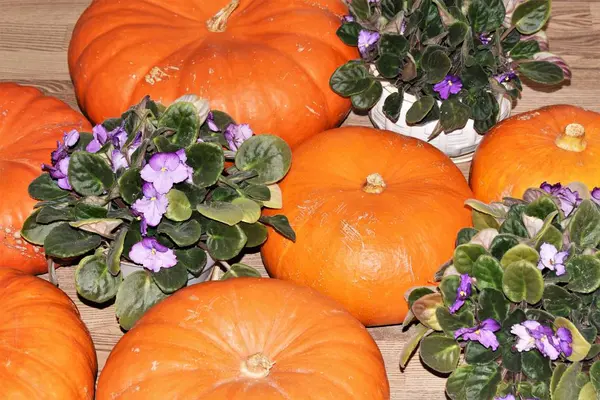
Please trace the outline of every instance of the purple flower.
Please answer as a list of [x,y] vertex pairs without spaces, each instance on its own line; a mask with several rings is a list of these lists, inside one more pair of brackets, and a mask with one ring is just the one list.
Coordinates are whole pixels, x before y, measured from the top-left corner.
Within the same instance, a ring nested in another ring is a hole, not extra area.
[[188,172],[188,176],[186,180],[187,183],[192,183],[193,171],[194,173],[193,168],[192,168],[186,164],[187,158],[185,151],[185,149],[181,149],[177,151],[176,152],[176,153],[180,160],[186,167]]
[[145,182],[142,188],[143,198],[136,200],[132,206],[133,210],[143,215],[143,217],[149,226],[157,226],[160,222],[164,213],[166,212],[169,203],[166,196],[157,191],[153,185]]
[[543,243],[540,248],[540,260],[538,264],[538,269],[542,270],[546,268],[555,272],[557,276],[564,275],[566,271],[564,263],[569,255],[568,251],[560,251],[553,245],[549,243]]
[[494,78],[500,83],[508,82],[516,78],[517,78],[517,74],[511,68],[511,70],[495,76]]
[[139,212],[136,210],[132,208],[132,213],[135,218],[139,221],[140,221],[140,231],[143,236],[147,236],[147,229],[148,225],[143,213]]
[[511,327],[511,333],[517,336],[518,340],[515,346],[519,352],[528,351],[532,350],[535,346],[545,357],[555,360],[559,357],[559,339],[555,337],[552,328],[540,324],[538,321],[528,320],[520,324],[516,324]]
[[253,132],[248,124],[238,124],[240,125],[233,124],[229,124],[225,131],[224,136],[228,144],[229,149],[236,152],[243,142],[248,139],[253,135]]
[[570,357],[573,351],[572,345],[573,341],[571,331],[565,327],[561,327],[557,329],[555,338],[558,343],[558,347],[565,356]]
[[493,37],[492,34],[482,33],[478,35],[478,38],[479,40],[482,44],[487,46],[492,40]]
[[600,187],[595,187],[591,192],[591,198],[596,204],[600,205]]
[[453,314],[461,308],[464,304],[466,299],[471,295],[472,289],[471,283],[471,279],[468,274],[462,274],[460,277],[460,283],[457,289],[457,294],[456,299],[453,305],[449,309],[449,313]]
[[351,15],[344,15],[342,18],[342,22],[347,23],[356,21],[355,20],[355,18]]
[[458,76],[451,75],[447,75],[442,81],[437,83],[433,86],[434,91],[438,92],[441,98],[445,100],[451,95],[449,94],[455,94],[459,93],[462,88],[462,82]]
[[559,192],[562,189],[562,185],[559,183],[553,184],[549,184],[549,183],[545,181],[540,186],[540,188],[550,194],[555,194]]
[[175,153],[155,153],[150,159],[147,165],[140,172],[141,177],[144,181],[153,183],[155,188],[158,193],[165,194],[171,189],[174,183],[179,183],[188,179],[189,173],[188,167],[185,163],[181,161],[179,156]]
[[375,44],[376,44],[380,38],[380,33],[362,29],[359,33],[358,38],[358,49],[360,53],[363,58],[368,58],[371,52],[375,48]]
[[51,157],[52,165],[56,165],[57,162],[64,158],[68,156],[68,149],[74,146],[78,141],[80,136],[78,130],[72,130],[72,131],[64,133],[63,138],[63,142],[57,141],[57,149],[51,153]]
[[515,335],[518,339],[515,348],[520,352],[529,351],[536,346],[535,338],[531,335],[531,331],[537,329],[540,325],[537,321],[527,320],[520,324],[516,324],[511,327],[511,333]]
[[42,170],[49,172],[50,176],[57,181],[58,185],[61,189],[68,190],[72,190],[71,186],[68,179],[68,170],[70,159],[68,156],[61,159],[57,162],[55,166],[44,164],[42,166]]
[[105,145],[107,141],[111,141],[115,147],[119,148],[126,142],[127,138],[127,133],[122,125],[109,132],[106,129],[102,124],[97,124],[92,130],[93,139],[86,147],[86,151],[92,153],[96,153]]
[[[124,124],[121,125],[121,126],[114,129],[113,131],[109,132],[109,137],[116,148],[120,148],[126,143],[128,136],[127,132],[124,128]],[[141,132],[140,134],[140,139],[141,137]]]
[[515,396],[511,394],[507,394],[506,396],[500,397],[494,397],[494,400],[516,400]]
[[214,120],[214,114],[210,111],[207,116],[207,117],[206,121],[210,130],[214,132],[218,132],[219,130],[219,129]]
[[[119,145],[119,148],[114,149],[111,154],[111,161],[113,172],[115,172],[121,168],[127,168],[129,165],[128,159],[122,152]],[[139,132],[134,139],[130,144],[127,150],[128,156],[130,160],[133,154],[141,144],[141,132]]]
[[552,185],[545,182],[539,187],[543,190],[557,198],[559,201],[561,209],[565,215],[567,218],[571,213],[582,201],[577,191],[572,191],[569,187],[564,187],[559,183]]
[[142,238],[143,240],[133,245],[129,253],[129,258],[136,263],[154,272],[158,272],[162,268],[170,268],[177,264],[177,258],[172,249],[169,248],[161,244],[153,237]]
[[461,338],[464,340],[476,341],[483,345],[484,347],[493,349],[491,351],[496,351],[499,346],[499,343],[494,333],[495,332],[501,329],[501,325],[493,319],[487,319],[474,327],[470,328],[461,328],[455,331],[454,335],[455,339]]

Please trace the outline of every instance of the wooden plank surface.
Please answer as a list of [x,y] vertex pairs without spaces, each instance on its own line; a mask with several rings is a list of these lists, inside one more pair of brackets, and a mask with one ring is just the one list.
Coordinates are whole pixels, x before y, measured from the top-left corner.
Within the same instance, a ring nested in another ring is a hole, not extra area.
[[[47,93],[57,96],[76,108],[76,101],[69,78],[66,53],[71,32],[79,15],[88,4],[90,0],[0,0],[0,81],[12,81],[38,87]],[[564,57],[573,69],[573,80],[558,90],[527,87],[514,112],[519,112],[546,105],[562,103],[577,105],[600,112],[600,4],[600,0],[553,0],[553,15],[548,31],[552,51]],[[401,372],[398,367],[399,353],[406,336],[397,326],[370,329],[384,356],[392,390],[392,399],[444,399],[443,390],[444,380],[425,371],[416,358],[405,372]],[[113,306],[99,309],[84,304],[77,298],[73,283],[73,268],[67,268],[57,271],[60,285],[76,302],[92,334],[102,367],[112,347],[122,334],[115,320]],[[369,119],[352,114],[343,125],[370,125]],[[263,270],[259,254],[248,254],[243,261]],[[461,164],[460,168],[467,176],[469,164]]]

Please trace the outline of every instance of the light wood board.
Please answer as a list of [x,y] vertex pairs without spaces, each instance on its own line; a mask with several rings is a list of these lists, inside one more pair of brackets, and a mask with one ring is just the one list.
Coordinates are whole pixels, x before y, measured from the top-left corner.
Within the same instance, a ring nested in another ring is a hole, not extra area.
[[[73,27],[78,17],[88,4],[89,0],[0,0],[0,81],[12,81],[37,87],[64,100],[72,106],[77,107],[67,68],[67,48]],[[551,51],[563,56],[573,69],[573,81],[559,89],[536,90],[527,86],[514,112],[519,112],[547,105],[564,103],[577,105],[600,112],[600,0],[577,1],[573,0],[553,0],[553,16],[548,29]],[[444,380],[425,371],[419,360],[415,358],[406,371],[401,373],[398,366],[399,354],[406,337],[398,326],[370,329],[384,356],[394,400],[407,399],[444,399],[443,389]],[[112,347],[119,339],[122,334],[115,319],[113,306],[100,309],[82,304],[77,297],[73,283],[73,268],[66,268],[58,271],[60,285],[75,301],[92,334],[98,354],[99,362],[102,367]],[[344,124],[370,126],[369,119],[351,114]],[[251,254],[244,257],[244,262],[260,268],[264,273],[259,254]],[[468,163],[459,166],[467,176],[469,167]]]

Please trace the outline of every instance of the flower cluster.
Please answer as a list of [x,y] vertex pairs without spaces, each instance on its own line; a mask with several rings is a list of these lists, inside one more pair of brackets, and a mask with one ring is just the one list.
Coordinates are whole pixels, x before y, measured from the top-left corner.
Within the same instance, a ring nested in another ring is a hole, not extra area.
[[[585,383],[600,378],[600,252],[600,188],[590,190],[580,182],[566,185],[543,183],[540,187],[527,190],[522,199],[506,198],[500,203],[485,204],[471,199],[466,203],[473,208],[475,228],[464,228],[458,234],[453,258],[441,268],[436,277],[440,282],[438,292],[428,287],[414,288],[406,295],[412,311],[406,324],[415,319],[418,325],[416,340],[420,342],[420,356],[424,363],[434,370],[450,374],[446,388],[450,398],[462,398],[460,390],[468,390],[472,398],[484,400],[520,399],[525,400],[558,398],[549,383],[565,379],[564,387],[573,387],[573,398],[596,398],[598,389]],[[406,365],[414,347],[408,346],[402,354],[401,365]],[[594,397],[578,397],[580,391]],[[465,358],[461,363],[461,351]]]

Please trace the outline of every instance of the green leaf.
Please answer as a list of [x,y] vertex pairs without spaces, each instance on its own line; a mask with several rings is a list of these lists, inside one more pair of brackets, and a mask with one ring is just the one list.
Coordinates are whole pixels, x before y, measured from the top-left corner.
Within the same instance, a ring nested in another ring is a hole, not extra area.
[[486,249],[482,246],[478,244],[472,244],[468,244],[460,245],[455,249],[453,259],[453,263],[458,272],[462,274],[472,274],[472,269],[474,264],[480,256],[485,254],[489,254]]
[[371,11],[370,6],[368,0],[354,0],[350,5],[350,9],[353,13],[355,15],[360,19],[363,20],[368,19],[371,15]]
[[167,137],[160,135],[162,136],[157,136],[153,138],[153,142],[159,152],[175,152],[183,148],[183,147],[180,146],[171,142]]
[[594,386],[591,382],[587,382],[582,388],[580,392],[579,393],[578,400],[597,400],[598,398],[598,394]]
[[206,233],[208,236],[206,243],[211,257],[216,260],[228,260],[239,254],[246,244],[247,238],[243,230],[238,225],[230,226],[209,219],[206,229]]
[[[376,63],[377,69],[382,76],[389,79],[393,78],[399,75],[401,71],[402,64],[402,60],[396,56],[391,54],[383,54],[377,59]],[[364,91],[359,94],[351,96],[354,97],[364,97],[367,91]]]
[[108,212],[107,208],[84,203],[85,202],[77,202],[72,210],[73,216],[77,219],[102,219],[107,218]]
[[546,61],[532,61],[528,62],[522,63],[518,65],[518,72],[519,72],[532,81],[543,84],[552,85],[558,84],[564,80],[564,74],[562,69],[556,64]]
[[537,265],[540,257],[538,252],[534,249],[525,244],[518,244],[507,251],[503,256],[500,261],[501,265],[505,268],[509,265],[521,261],[526,261],[535,265]]
[[[181,183],[173,186],[178,190],[184,193],[188,199],[189,202],[192,209],[196,209],[197,205],[203,203],[206,197],[207,191],[205,188],[202,188],[192,184],[185,183]],[[214,189],[216,190],[220,188]]]
[[115,238],[113,242],[111,243],[106,256],[106,265],[109,272],[114,276],[118,275],[120,271],[120,266],[121,258],[124,248],[124,243],[129,229],[125,227],[120,229]]
[[569,258],[565,266],[569,276],[569,282],[566,288],[572,291],[580,293],[591,293],[600,287],[600,260],[592,255],[576,255],[570,258]]
[[269,184],[274,183],[282,179],[287,173],[290,167],[292,154],[290,148],[284,140],[276,136],[263,134],[252,137],[244,142],[239,148],[235,157],[235,165],[241,171],[254,171],[259,175],[247,181],[256,184]]
[[361,62],[351,61],[339,67],[338,67],[331,77],[329,83],[333,91],[339,95],[345,97],[350,97],[362,93],[370,87],[373,81],[367,69]]
[[524,41],[520,41],[510,50],[510,57],[515,60],[524,59],[528,59],[532,57],[536,53],[540,52],[540,48],[539,43],[535,40],[528,40]]
[[[472,66],[464,68],[461,75],[461,79],[464,85],[469,88],[474,88],[481,89],[485,88],[489,86],[489,80],[488,76],[486,72],[481,66],[476,64]],[[480,93],[484,93],[486,92],[476,91],[472,93],[478,94]]]
[[482,119],[476,119],[474,122],[474,127],[477,133],[482,134],[482,135],[486,133],[494,126],[495,126],[498,121],[499,111],[500,113],[500,108],[497,100],[494,97],[492,103],[487,103],[487,107],[491,105],[492,109],[491,115],[489,117]]
[[239,225],[244,232],[247,238],[246,247],[254,247],[262,245],[266,240],[268,235],[268,231],[265,225],[259,222],[249,224],[242,222]]
[[431,96],[424,96],[415,102],[407,112],[406,117],[406,121],[408,125],[416,124],[425,118],[425,117],[430,111],[433,107],[435,103],[435,99]]
[[529,204],[525,207],[524,212],[526,215],[538,218],[544,220],[554,212],[558,212],[558,208],[555,202],[548,196],[541,196]]
[[442,297],[440,293],[432,293],[420,297],[412,304],[411,309],[412,312],[419,321],[421,323],[431,329],[439,331],[442,330],[437,319],[437,310],[444,309]]
[[382,110],[387,119],[395,123],[397,122],[400,116],[401,110],[403,103],[403,91],[398,91],[400,92],[395,92],[386,97]]
[[125,171],[118,181],[119,189],[122,198],[125,202],[129,204],[133,204],[136,200],[142,196],[142,181],[139,168],[130,168]]
[[450,98],[450,99],[443,101],[440,108],[440,123],[446,134],[456,130],[464,128],[468,121],[472,110],[466,105],[462,103],[456,98]]
[[241,209],[243,214],[242,221],[246,223],[250,224],[254,223],[258,221],[261,215],[261,208],[259,204],[252,200],[247,198],[239,197],[235,199],[230,203]]
[[546,224],[540,231],[536,236],[535,241],[535,246],[539,249],[543,243],[549,243],[553,245],[557,248],[562,248],[563,240],[563,234],[556,227],[551,224]]
[[221,175],[224,167],[224,154],[220,145],[213,143],[197,143],[186,148],[187,164],[194,170],[192,178],[194,184],[202,188],[210,186],[216,183]]
[[430,53],[426,51],[422,60],[421,66],[426,73],[426,82],[432,84],[442,81],[448,74],[452,66],[452,63],[449,57],[441,50],[436,50]]
[[502,354],[500,350],[493,351],[485,347],[477,342],[471,341],[466,344],[465,350],[465,361],[469,364],[478,365],[482,365],[487,364],[496,359]]
[[221,222],[228,225],[233,226],[240,222],[244,217],[242,209],[236,205],[226,202],[218,201],[214,201],[208,204],[199,204],[196,209],[204,216],[213,220]]
[[428,327],[418,322],[408,333],[412,334],[404,344],[400,356],[400,368],[403,370],[406,366],[415,349],[417,348],[425,334],[430,331]]
[[133,245],[134,245],[142,240],[140,229],[141,225],[139,220],[134,220],[131,224],[129,228],[124,241],[123,256],[129,258],[129,253]]
[[554,395],[555,392],[560,380],[566,371],[568,366],[566,364],[562,363],[556,363],[551,379],[550,384],[550,391],[553,398],[555,398]]
[[529,351],[521,353],[522,365],[521,363],[522,370],[530,379],[535,380],[543,380],[550,379],[552,372],[550,361],[549,359],[544,357],[538,350],[534,349]]
[[500,228],[500,233],[508,233],[513,234],[519,237],[529,237],[526,227],[524,225],[522,217],[525,209],[525,205],[513,205],[509,210],[506,216],[506,220],[502,224]]
[[478,319],[482,321],[489,318],[493,318],[497,321],[502,322],[507,316],[510,305],[503,293],[495,289],[487,288],[481,291],[479,295],[479,307],[477,313]]
[[409,49],[409,43],[406,37],[402,35],[382,34],[378,46],[381,55],[386,54],[396,57],[401,60],[407,53]]
[[543,305],[546,310],[555,316],[568,317],[573,309],[579,308],[581,304],[581,300],[578,296],[573,294],[559,286],[555,285],[547,285],[544,290],[543,299]]
[[519,5],[513,13],[512,17],[511,24],[515,26],[518,31],[523,34],[528,35],[532,34],[540,30],[546,23],[550,17],[551,5],[551,0],[529,0]]
[[75,191],[80,194],[86,196],[96,196],[100,195],[109,189],[114,182],[114,175],[112,169],[100,155],[80,151],[76,151],[71,155],[68,170],[69,181]]
[[449,377],[446,384],[446,394],[453,400],[475,400],[492,399],[496,393],[499,384],[501,380],[501,374],[499,366],[494,363],[483,365],[468,365],[457,368]]
[[40,212],[40,209],[36,209],[24,222],[21,231],[21,235],[24,239],[33,244],[41,246],[43,245],[45,240],[48,235],[53,229],[59,225],[64,224],[60,220],[54,223],[46,224],[40,224],[35,221]]
[[460,347],[456,341],[453,338],[439,334],[434,333],[422,339],[420,347],[420,357],[427,366],[440,373],[449,373],[455,370],[460,356]]
[[102,240],[101,236],[82,231],[82,230],[72,228],[68,223],[61,223],[54,228],[46,237],[44,243],[44,249],[47,256],[59,258],[69,258],[85,254],[101,245]]
[[189,272],[195,276],[199,276],[204,270],[207,264],[207,255],[205,251],[199,248],[195,247],[188,249],[178,249],[174,250],[178,263],[185,267]]
[[522,361],[521,352],[515,351],[512,350],[512,345],[504,345],[500,348],[502,359],[502,366],[509,371],[516,373],[521,372],[521,365]]
[[438,323],[441,329],[448,335],[453,336],[455,331],[460,328],[471,327],[475,324],[475,320],[473,314],[469,311],[465,309],[461,310],[454,314],[450,314],[450,313],[447,307],[438,307],[435,311],[435,315]]
[[79,263],[74,273],[75,285],[78,294],[85,299],[98,304],[104,303],[115,297],[122,279],[120,275],[116,275],[111,274],[103,258],[97,255],[92,255],[83,258]]
[[596,391],[600,392],[600,361],[595,361],[592,365],[589,371],[590,379],[596,390]]
[[600,211],[596,205],[589,199],[584,199],[573,215],[569,226],[569,230],[571,241],[584,248],[591,247],[597,247],[600,242]]
[[252,277],[261,278],[261,273],[254,268],[245,264],[240,263],[236,263],[230,266],[232,267],[222,276],[220,280],[225,280],[233,278],[244,277]]
[[53,200],[65,197],[69,195],[69,191],[64,190],[59,187],[56,181],[53,180],[48,173],[44,173],[36,178],[29,184],[28,188],[28,192],[31,197],[37,200],[44,201]]
[[249,197],[255,200],[262,201],[267,201],[271,200],[272,195],[269,186],[263,185],[258,185],[250,184],[243,188],[243,192]]
[[533,264],[526,261],[519,261],[509,265],[504,271],[503,282],[503,290],[506,296],[513,302],[519,302],[525,300],[530,304],[534,304],[540,301],[544,290],[544,282],[540,270]]
[[173,143],[183,147],[187,147],[197,142],[200,126],[200,122],[198,114],[198,110],[191,102],[178,102],[170,105],[161,117],[158,123],[159,128],[167,127],[174,130],[176,133],[169,137]]
[[478,230],[473,228],[463,228],[457,233],[457,238],[455,242],[457,247],[458,246],[464,244],[469,243],[472,238],[478,233]]
[[509,234],[498,234],[493,240],[490,245],[489,250],[493,257],[499,260],[503,258],[504,254],[512,248],[519,244],[519,240],[516,236]]
[[150,274],[143,270],[133,273],[125,278],[117,291],[115,305],[115,312],[121,327],[125,330],[131,329],[137,321],[147,310],[167,297],[154,282]]
[[178,190],[173,188],[166,195],[168,202],[167,211],[166,209],[165,217],[173,221],[179,222],[188,220],[191,217],[192,213],[191,205],[187,197],[184,192]]
[[158,225],[157,232],[165,234],[178,246],[183,247],[191,246],[197,244],[200,239],[201,233],[201,224],[196,220],[192,219],[182,223],[176,223],[164,220]]
[[459,46],[465,39],[469,33],[469,27],[466,23],[458,21],[452,24],[448,29],[448,39],[451,47],[455,47]]
[[557,317],[554,322],[554,325],[556,329],[563,327],[567,329],[571,332],[573,342],[572,343],[572,348],[573,352],[567,359],[570,361],[575,362],[583,360],[587,355],[590,350],[591,345],[583,336],[574,324],[567,319],[562,317]]
[[489,228],[496,229],[500,228],[498,221],[491,215],[481,212],[475,209],[472,209],[472,215],[473,225],[476,229],[481,230]]
[[274,230],[288,239],[295,242],[296,238],[296,234],[290,225],[288,220],[286,216],[282,215],[276,215],[272,216],[262,216],[259,221],[267,225],[271,226]]
[[457,293],[458,288],[460,284],[460,277],[456,275],[448,275],[443,278],[440,284],[439,288],[441,293],[444,300],[444,304],[449,307],[456,301]]
[[62,221],[69,221],[73,219],[71,212],[72,208],[59,208],[51,206],[46,206],[41,208],[36,218],[36,223],[41,224],[48,224],[53,222]]
[[580,389],[577,384],[577,377],[581,370],[581,364],[576,362],[566,368],[560,379],[557,384],[555,389],[552,394],[552,399],[569,400],[577,400],[578,394]]
[[186,286],[188,279],[188,272],[184,264],[178,262],[176,265],[170,268],[162,268],[157,272],[150,272],[154,282],[163,293],[170,294]]
[[471,110],[470,117],[476,120],[484,120],[489,118],[493,114],[495,107],[496,100],[492,94],[484,91],[477,90],[469,93],[463,100],[463,103],[468,106]]
[[526,315],[528,319],[532,319],[533,320],[538,321],[541,323],[551,323],[555,320],[555,316],[551,314],[546,311],[539,309],[527,309],[526,311]]
[[110,239],[112,239],[114,236],[112,232],[119,226],[124,222],[120,219],[110,218],[94,218],[92,219],[85,219],[72,222],[69,222],[69,225],[80,230],[100,235]]
[[362,28],[360,24],[356,22],[352,21],[353,22],[345,22],[337,29],[336,33],[339,38],[347,45],[352,46],[358,46],[358,37],[359,33]]
[[502,0],[471,0],[468,10],[468,17],[474,32],[480,33],[481,32],[492,32],[501,26],[504,20],[506,11]]
[[380,82],[375,80],[371,80],[370,85],[362,92],[358,94],[351,96],[351,102],[353,107],[359,110],[367,110],[372,108],[379,100],[383,92],[383,88]]

